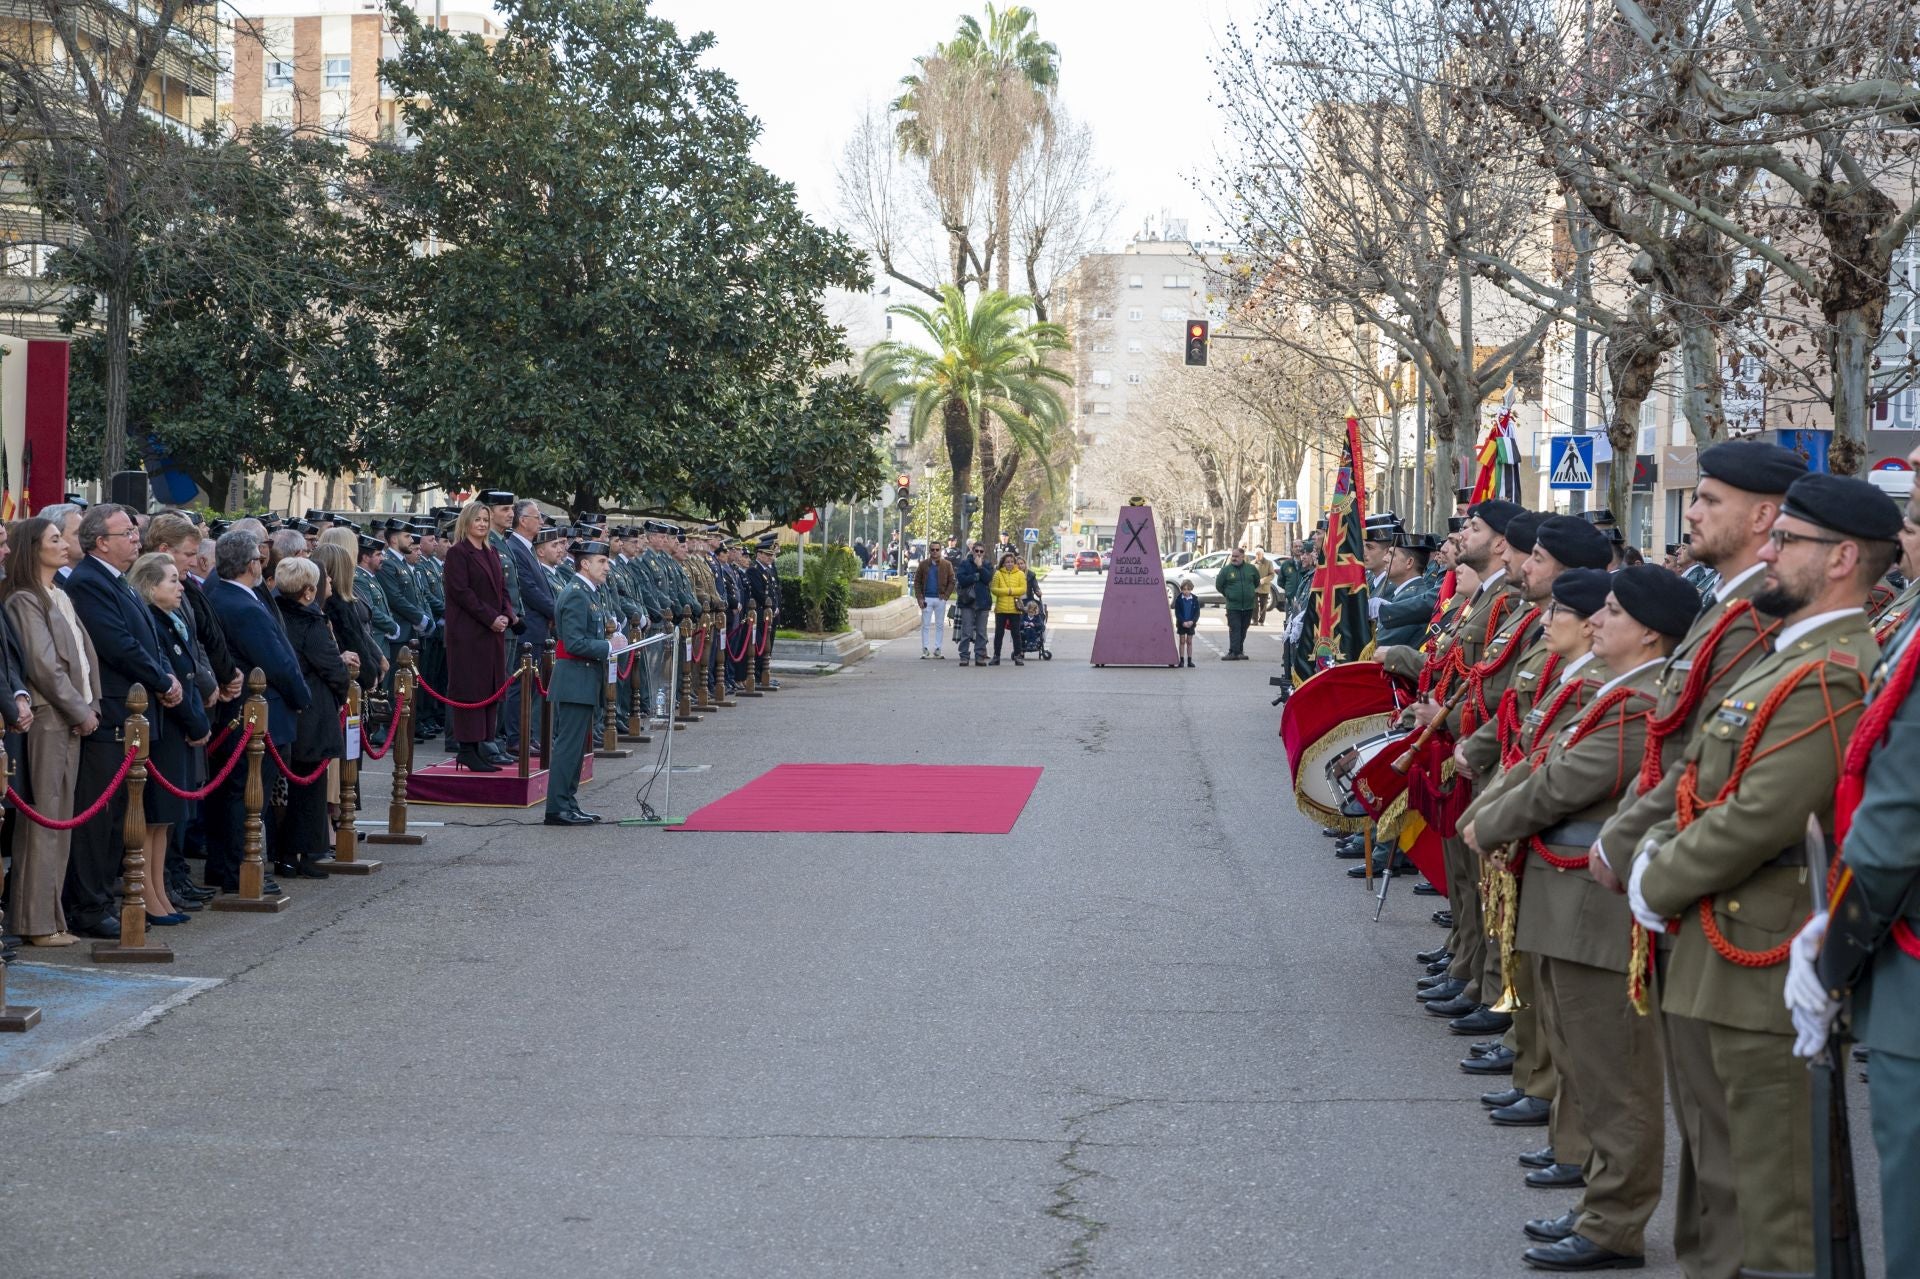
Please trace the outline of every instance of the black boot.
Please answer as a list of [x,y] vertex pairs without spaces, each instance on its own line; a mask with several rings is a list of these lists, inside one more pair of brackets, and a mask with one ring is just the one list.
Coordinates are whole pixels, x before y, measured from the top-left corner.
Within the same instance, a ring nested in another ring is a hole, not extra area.
[[484,756],[478,745],[471,743],[462,743],[455,758],[456,765],[473,772],[492,772],[501,771],[500,766]]

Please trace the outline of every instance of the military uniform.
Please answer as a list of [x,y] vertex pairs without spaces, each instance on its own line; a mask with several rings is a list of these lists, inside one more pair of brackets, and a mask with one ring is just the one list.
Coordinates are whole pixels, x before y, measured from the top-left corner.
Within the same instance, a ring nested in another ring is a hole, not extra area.
[[[362,566],[356,565],[354,576],[355,596],[365,601],[369,608],[372,636],[382,656],[391,662],[395,644],[402,640],[403,630],[393,613],[384,589],[373,572]],[[368,545],[378,546],[377,539],[361,536],[362,551],[373,549]]]
[[[576,824],[593,820],[582,813],[576,799],[582,763],[604,693],[607,663],[612,659],[612,648],[604,632],[610,617],[606,595],[582,574],[560,593],[556,611],[556,661],[549,690],[554,710],[554,742],[546,804],[546,821],[550,824]],[[591,542],[575,551],[605,555],[605,543]]]
[[1920,1215],[1906,1209],[1920,1202],[1920,896],[1913,889],[1920,872],[1920,843],[1912,834],[1920,825],[1920,698],[1913,695],[1913,664],[1920,659],[1920,614],[1910,613],[1889,639],[1886,655],[1869,688],[1870,706],[1882,695],[1901,699],[1886,720],[1886,735],[1867,759],[1861,794],[1844,844],[1844,860],[1852,875],[1847,894],[1863,901],[1881,939],[1863,982],[1854,990],[1853,1031],[1870,1053],[1868,1088],[1874,1140],[1879,1154],[1885,1265],[1888,1276],[1920,1274]]
[[1438,584],[1425,575],[1416,575],[1393,588],[1382,600],[1376,616],[1377,628],[1376,641],[1378,645],[1416,646],[1421,642],[1438,596]]
[[[1677,1078],[1676,1111],[1699,1103],[1694,1092],[1709,1089],[1704,1105],[1726,1107],[1728,1148],[1703,1157],[1728,1159],[1733,1169],[1744,1269],[1799,1274],[1813,1270],[1809,1090],[1806,1068],[1792,1057],[1792,1025],[1783,1002],[1785,945],[1809,915],[1812,901],[1804,840],[1809,814],[1830,826],[1841,752],[1859,717],[1867,674],[1879,655],[1864,612],[1854,609],[1780,631],[1777,650],[1754,664],[1707,715],[1686,751],[1676,784],[1680,810],[1651,828],[1634,862],[1634,888],[1649,910],[1679,924],[1660,987],[1661,1008],[1686,1034],[1698,1033],[1689,1023],[1704,1023],[1713,1075]],[[1744,750],[1751,762],[1735,768]],[[1765,960],[1779,946],[1779,961]]]

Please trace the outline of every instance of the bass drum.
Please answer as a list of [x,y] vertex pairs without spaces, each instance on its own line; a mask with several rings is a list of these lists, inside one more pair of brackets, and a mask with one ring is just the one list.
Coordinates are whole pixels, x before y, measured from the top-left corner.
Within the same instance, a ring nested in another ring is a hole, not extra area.
[[1401,703],[1393,677],[1376,661],[1340,664],[1317,673],[1295,689],[1286,702],[1278,731],[1287,755],[1296,803],[1302,812],[1327,827],[1351,830],[1363,829],[1367,820],[1341,811],[1353,793],[1334,781],[1330,763],[1387,734]]
[[1365,810],[1369,817],[1377,819],[1384,808],[1404,787],[1403,777],[1399,789],[1381,799],[1377,780],[1382,773],[1390,777],[1395,776],[1391,766],[1403,749],[1413,730],[1395,728],[1358,742],[1325,764],[1329,782],[1343,800],[1342,809],[1349,813],[1356,806]]

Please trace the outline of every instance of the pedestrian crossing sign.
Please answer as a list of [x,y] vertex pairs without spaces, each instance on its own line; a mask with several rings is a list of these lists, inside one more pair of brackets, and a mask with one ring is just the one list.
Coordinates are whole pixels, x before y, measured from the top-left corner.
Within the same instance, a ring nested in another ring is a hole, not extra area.
[[1588,490],[1593,486],[1594,466],[1594,443],[1592,435],[1581,434],[1552,437],[1550,441],[1549,486],[1551,490]]

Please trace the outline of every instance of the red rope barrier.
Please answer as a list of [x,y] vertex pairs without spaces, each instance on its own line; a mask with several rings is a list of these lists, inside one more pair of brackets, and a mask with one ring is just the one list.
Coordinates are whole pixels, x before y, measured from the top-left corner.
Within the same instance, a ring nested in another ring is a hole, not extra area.
[[323,761],[316,770],[309,774],[303,775],[296,773],[286,762],[280,754],[270,735],[266,740],[267,751],[288,781],[289,785],[298,786],[309,786],[323,778],[331,761]]
[[35,810],[9,784],[5,794],[21,814],[38,825],[54,830],[73,830],[92,820],[105,810],[113,795],[126,780],[134,763],[136,751],[128,750],[114,778],[92,805],[84,812],[68,819],[55,819],[46,817]]
[[703,626],[696,631],[696,644],[695,651],[691,659],[694,664],[699,664],[705,660],[708,646],[709,631],[707,627]]
[[389,732],[385,743],[376,749],[363,712],[363,716],[360,728],[364,754],[369,758],[375,760],[383,759],[392,749],[394,727],[398,725],[400,717],[396,714],[389,721]]
[[239,742],[227,761],[203,788],[194,791],[182,790],[162,775],[151,758],[148,764],[149,778],[162,789],[182,800],[196,801],[205,799],[226,782],[244,755],[248,744],[253,737],[254,729],[248,728],[243,731]]
[[737,627],[741,642],[738,651],[734,651],[730,641],[726,641],[727,654],[730,661],[736,662],[743,661],[752,642],[750,630],[747,624],[743,622]]
[[416,676],[416,684],[423,691],[436,700],[447,706],[457,709],[472,710],[483,709],[492,705],[501,700],[516,683],[518,672],[516,671],[496,693],[482,701],[469,703],[454,700],[433,689],[424,679]]
[[629,654],[619,674],[619,679],[622,683],[630,677],[637,657],[637,650]]
[[776,626],[769,624],[760,637],[759,647],[756,652],[756,656],[764,656],[768,653]]

